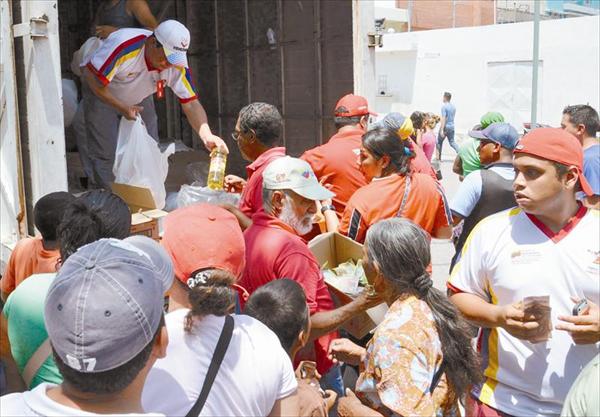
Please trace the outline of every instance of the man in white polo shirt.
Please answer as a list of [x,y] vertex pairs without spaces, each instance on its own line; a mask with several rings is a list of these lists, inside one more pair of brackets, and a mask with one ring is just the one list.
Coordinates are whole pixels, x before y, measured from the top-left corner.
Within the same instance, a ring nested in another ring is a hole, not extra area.
[[[83,96],[88,139],[88,156],[92,166],[93,176],[90,180],[93,186],[109,189],[114,177],[112,173],[116,148],[120,115],[133,121],[143,109],[139,104],[142,100],[156,92],[161,96],[165,86],[169,86],[179,99],[182,109],[194,131],[199,135],[208,151],[217,146],[227,152],[227,147],[221,138],[212,134],[205,111],[198,99],[192,80],[186,54],[190,41],[190,34],[185,26],[174,20],[168,20],[158,25],[154,32],[143,29],[126,28],[115,31],[104,41],[101,46],[82,61]],[[146,121],[146,123],[155,124],[156,120]]]
[[[582,173],[583,156],[581,147],[575,138],[560,129],[539,128],[524,136],[514,150],[514,164],[516,175],[513,187],[518,207],[487,217],[476,226],[467,240],[460,259],[453,270],[448,284],[451,299],[466,317],[482,328],[479,343],[486,382],[474,388],[467,406],[467,415],[493,416],[556,415],[560,413],[567,392],[581,370],[599,351],[600,332],[598,307],[600,295],[599,281],[600,267],[600,217],[598,211],[585,208],[575,198],[579,189],[590,196],[592,190]],[[586,298],[591,307],[578,316],[573,316],[572,311],[577,301]],[[533,300],[526,297],[540,297]]]

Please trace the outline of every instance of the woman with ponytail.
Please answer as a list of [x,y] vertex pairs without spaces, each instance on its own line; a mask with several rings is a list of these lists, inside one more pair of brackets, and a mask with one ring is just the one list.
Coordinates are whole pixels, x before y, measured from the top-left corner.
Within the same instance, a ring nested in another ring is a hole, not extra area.
[[386,127],[377,127],[363,135],[358,161],[361,171],[369,183],[357,190],[349,200],[338,227],[333,211],[329,209],[329,202],[323,202],[322,211],[326,216],[328,230],[338,229],[339,232],[362,244],[370,226],[382,219],[401,217],[409,218],[419,225],[432,236],[438,238],[449,238],[451,234],[451,217],[443,191],[438,183],[427,174],[411,172],[411,163],[415,155],[414,149],[418,146],[409,138],[413,128],[409,118],[396,131]]
[[340,415],[374,415],[427,416],[456,414],[458,401],[471,385],[477,383],[481,377],[476,354],[471,346],[468,325],[442,292],[432,287],[432,279],[426,270],[431,260],[428,235],[418,226],[406,219],[391,219],[378,222],[369,229],[366,240],[364,262],[367,275],[376,292],[383,296],[389,306],[389,310],[365,349],[345,339],[334,340],[329,348],[332,359],[360,365],[361,372],[356,385],[356,396],[351,395],[340,403]]

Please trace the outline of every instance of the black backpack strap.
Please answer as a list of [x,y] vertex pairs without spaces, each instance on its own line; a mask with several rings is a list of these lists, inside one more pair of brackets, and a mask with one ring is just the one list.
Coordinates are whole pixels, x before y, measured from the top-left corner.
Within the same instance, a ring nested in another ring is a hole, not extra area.
[[431,395],[439,383],[441,379],[441,378],[445,371],[446,363],[445,359],[444,359],[440,367],[434,376],[429,390],[429,391]]
[[222,362],[231,340],[234,327],[234,318],[230,315],[225,316],[225,322],[214,352],[213,356],[204,381],[202,389],[197,400],[191,409],[187,414],[186,417],[195,417],[199,416],[207,399]]

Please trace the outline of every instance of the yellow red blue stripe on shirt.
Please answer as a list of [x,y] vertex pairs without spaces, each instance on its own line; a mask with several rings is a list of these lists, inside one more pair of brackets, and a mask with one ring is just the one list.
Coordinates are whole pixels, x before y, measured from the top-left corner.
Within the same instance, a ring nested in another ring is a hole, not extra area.
[[147,37],[144,35],[140,35],[123,42],[118,46],[104,63],[98,72],[102,76],[107,80],[110,81],[118,67],[128,60],[137,56],[141,51],[144,45],[144,43]]
[[197,95],[193,83],[191,71],[189,68],[181,67],[177,67],[181,73],[181,77],[182,83],[186,90],[189,96],[190,97],[179,100],[183,103],[196,99]]

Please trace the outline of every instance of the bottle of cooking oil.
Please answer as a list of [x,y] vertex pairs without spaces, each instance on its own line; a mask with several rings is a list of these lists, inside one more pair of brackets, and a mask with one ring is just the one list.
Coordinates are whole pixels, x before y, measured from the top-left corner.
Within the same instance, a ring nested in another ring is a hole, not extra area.
[[208,176],[207,181],[207,185],[209,189],[216,190],[222,190],[223,188],[225,173],[227,158],[227,154],[218,149],[219,148],[214,148],[210,154],[211,158]]

